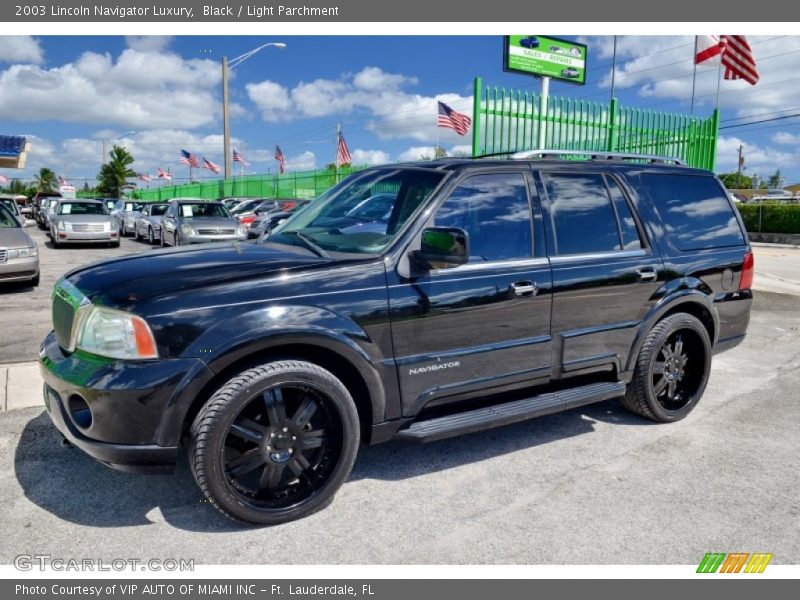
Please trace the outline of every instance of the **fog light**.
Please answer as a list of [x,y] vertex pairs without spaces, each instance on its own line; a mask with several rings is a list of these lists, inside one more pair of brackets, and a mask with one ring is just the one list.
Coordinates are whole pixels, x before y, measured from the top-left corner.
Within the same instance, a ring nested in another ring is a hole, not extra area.
[[86,401],[81,396],[74,394],[69,397],[67,405],[69,413],[75,425],[82,429],[87,429],[91,426],[93,418],[91,410]]

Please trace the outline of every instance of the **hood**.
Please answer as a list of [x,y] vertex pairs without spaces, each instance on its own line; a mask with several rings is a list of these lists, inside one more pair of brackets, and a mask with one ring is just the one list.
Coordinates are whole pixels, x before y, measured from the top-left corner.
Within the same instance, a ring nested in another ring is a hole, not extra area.
[[63,214],[59,215],[53,215],[53,221],[63,221],[69,223],[103,223],[110,222],[113,216],[109,215],[79,214]]
[[137,303],[162,296],[228,282],[234,282],[261,277],[283,270],[300,268],[311,265],[329,263],[330,259],[319,258],[298,247],[296,252],[284,245],[258,245],[230,242],[156,251],[108,260],[76,269],[65,276],[89,298],[101,304],[129,310]]
[[31,239],[23,229],[19,228],[0,228],[0,247],[14,248],[27,247],[32,247],[33,243]]

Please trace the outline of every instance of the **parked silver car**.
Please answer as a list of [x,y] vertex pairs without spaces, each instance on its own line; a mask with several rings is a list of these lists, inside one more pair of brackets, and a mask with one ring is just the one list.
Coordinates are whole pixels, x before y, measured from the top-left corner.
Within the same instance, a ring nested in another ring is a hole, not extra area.
[[162,218],[160,240],[162,245],[169,245],[178,246],[184,244],[226,241],[246,241],[246,231],[236,218],[232,216],[222,202],[212,201],[206,201],[199,199],[175,199],[170,202],[168,209]]
[[62,244],[71,243],[108,243],[114,246],[120,246],[120,238],[116,219],[111,215],[102,202],[95,200],[62,199],[55,208],[50,218],[50,236],[56,249]]
[[50,218],[55,207],[62,198],[60,197],[48,197],[43,202],[39,212],[40,216],[40,224],[44,230],[50,229]]
[[134,237],[137,240],[144,238],[151,244],[154,244],[156,240],[160,240],[161,222],[163,216],[169,207],[169,203],[145,203],[136,221]]
[[130,200],[119,200],[111,212],[117,219],[119,224],[119,230],[120,236],[124,236],[135,233],[136,221],[144,203]]
[[35,241],[24,231],[23,227],[14,215],[4,205],[0,203],[0,282],[13,282],[26,281],[35,286],[39,285],[40,277],[38,247]]

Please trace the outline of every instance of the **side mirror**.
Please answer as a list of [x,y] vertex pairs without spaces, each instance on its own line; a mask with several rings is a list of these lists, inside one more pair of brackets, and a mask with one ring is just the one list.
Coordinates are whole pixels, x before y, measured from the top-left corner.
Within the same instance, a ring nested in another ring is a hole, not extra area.
[[458,228],[433,227],[423,230],[420,249],[413,252],[414,259],[429,269],[441,269],[452,268],[467,263],[469,258],[469,237],[465,230]]

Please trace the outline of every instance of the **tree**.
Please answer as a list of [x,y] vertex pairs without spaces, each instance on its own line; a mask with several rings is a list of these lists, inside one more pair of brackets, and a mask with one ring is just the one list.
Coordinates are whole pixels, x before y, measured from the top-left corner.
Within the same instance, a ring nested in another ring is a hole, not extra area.
[[55,173],[51,169],[44,167],[40,168],[39,173],[34,175],[35,190],[39,192],[45,192],[54,190],[57,185],[57,179]]
[[729,189],[752,189],[753,182],[751,177],[742,174],[740,175],[736,172],[720,174],[719,177],[725,187]]
[[779,168],[767,179],[767,188],[781,188],[783,179]]
[[136,172],[130,168],[135,159],[125,148],[115,145],[109,154],[110,161],[102,165],[97,177],[99,184],[95,187],[98,194],[109,197],[119,198],[121,194],[121,190],[126,183],[126,179],[136,177]]

